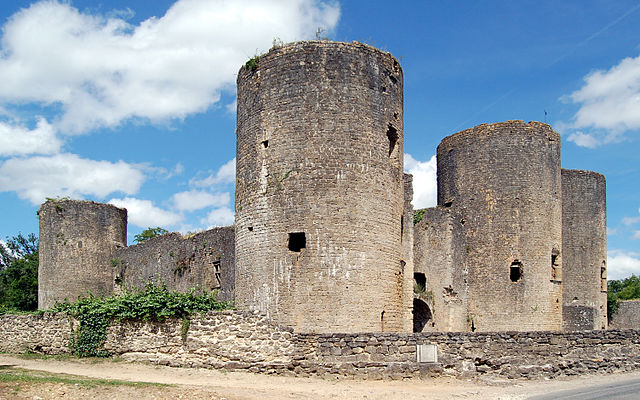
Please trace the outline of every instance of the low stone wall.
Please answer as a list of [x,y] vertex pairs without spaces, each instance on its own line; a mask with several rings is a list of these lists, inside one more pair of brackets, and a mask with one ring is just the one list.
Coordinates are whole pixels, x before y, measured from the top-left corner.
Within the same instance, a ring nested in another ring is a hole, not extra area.
[[74,319],[70,318],[63,314],[41,314],[39,315],[5,315],[0,318],[0,352],[19,353],[30,351],[47,354],[62,354],[69,353],[68,345],[73,326],[78,323]]
[[[398,334],[380,333],[352,334],[300,334],[276,325],[261,314],[238,311],[221,311],[195,316],[187,323],[177,319],[160,322],[131,322],[115,323],[109,328],[105,348],[112,353],[128,360],[141,361],[173,366],[204,367],[306,376],[311,375],[356,376],[372,379],[395,379],[444,375],[466,378],[486,376],[513,379],[627,371],[640,368],[640,330],[621,330],[569,332],[429,333]],[[72,320],[62,315],[26,315],[0,317],[0,351],[19,353],[29,350],[48,354],[67,353]],[[422,345],[436,345],[437,362],[417,362],[417,348]]]
[[618,310],[611,316],[610,325],[612,329],[640,329],[640,300],[624,300],[619,302]]

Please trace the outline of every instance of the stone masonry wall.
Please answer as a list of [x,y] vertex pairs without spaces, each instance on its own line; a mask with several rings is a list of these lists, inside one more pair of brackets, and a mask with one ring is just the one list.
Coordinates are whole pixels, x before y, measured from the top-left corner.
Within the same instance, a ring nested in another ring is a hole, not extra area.
[[[193,316],[184,336],[181,319],[162,322],[125,322],[109,327],[106,349],[128,360],[143,361],[172,366],[207,367],[281,374],[359,376],[371,379],[393,379],[447,375],[462,378],[489,376],[507,378],[533,378],[633,370],[640,368],[640,330],[603,330],[572,332],[533,332],[395,333],[328,334],[294,333],[273,323],[263,315],[251,312],[223,311]],[[12,316],[0,316],[0,351],[18,353],[29,350],[49,354],[66,353],[72,320],[63,315],[32,315]],[[417,362],[417,345],[437,345],[437,362]]]
[[46,202],[39,208],[39,233],[38,308],[43,309],[51,308],[56,302],[65,300],[74,301],[79,297],[86,296],[89,291],[95,295],[110,295],[113,290],[113,269],[110,262],[116,249],[126,247],[127,211],[111,205],[79,200],[55,200]]
[[237,152],[236,175],[236,301],[239,306],[268,313],[275,321],[306,332],[361,331],[411,331],[411,306],[406,294],[402,239],[404,203],[403,152],[403,75],[400,65],[392,55],[363,44],[319,41],[293,43],[272,49],[260,57],[255,71],[244,66],[238,73]]
[[606,208],[606,185],[604,176],[596,172],[562,169],[562,218],[563,230],[561,264],[561,277],[563,284],[563,324],[565,330],[605,329],[607,325]]
[[232,301],[234,292],[235,268],[235,230],[233,226],[212,229],[184,238],[178,233],[173,233],[154,238],[137,245],[119,249],[111,261],[115,270],[114,280],[117,287],[139,288],[151,281],[164,282],[170,290],[186,291],[198,286],[208,290],[220,289],[219,299]]
[[432,319],[421,331],[438,331],[442,332],[461,331],[466,331],[470,329],[467,316],[467,272],[464,266],[464,257],[466,251],[460,222],[455,220],[449,208],[443,207],[425,208],[422,220],[415,225],[414,230],[414,272],[424,274],[426,278],[425,294],[418,294],[415,301],[424,300],[431,309]]
[[640,329],[640,300],[628,300],[626,301],[620,301],[618,310],[611,316],[610,325],[612,329]]
[[503,123],[483,124],[444,138],[437,149],[438,191],[438,205],[451,208],[452,217],[461,224],[465,242],[465,262],[453,268],[467,268],[468,294],[468,310],[472,328],[479,331],[507,331],[562,330],[562,282],[553,275],[552,258],[560,252],[562,244],[562,218],[560,152],[560,136],[547,125],[539,122],[508,121]]

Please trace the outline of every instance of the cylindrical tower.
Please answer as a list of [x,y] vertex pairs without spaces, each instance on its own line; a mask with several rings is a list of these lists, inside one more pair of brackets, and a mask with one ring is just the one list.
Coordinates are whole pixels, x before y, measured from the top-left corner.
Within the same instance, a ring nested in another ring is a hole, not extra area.
[[563,321],[565,330],[578,330],[607,329],[607,279],[606,256],[606,184],[604,176],[596,172],[562,169],[562,186],[563,256],[562,260],[563,272]]
[[562,302],[561,270],[562,222],[560,150],[560,136],[547,125],[537,122],[508,121],[503,123],[485,124],[452,135],[442,140],[437,151],[438,189],[438,205],[451,208],[453,214],[460,222],[465,240],[465,261],[459,273],[468,277],[468,321],[470,330],[499,331],[558,330],[562,328],[561,306]]
[[127,211],[111,205],[86,201],[66,200],[51,200],[44,203],[39,209],[39,233],[38,308],[43,309],[51,308],[56,302],[66,299],[72,301],[90,292],[95,295],[110,294],[113,290],[113,272],[112,259],[114,250],[118,247],[126,247]]
[[393,56],[364,44],[314,41],[295,43],[273,49],[239,70],[238,85],[236,198],[236,304],[240,307],[264,311],[279,322],[307,332],[411,331],[410,300],[404,292],[404,262],[402,258],[403,212],[403,79],[401,67]]

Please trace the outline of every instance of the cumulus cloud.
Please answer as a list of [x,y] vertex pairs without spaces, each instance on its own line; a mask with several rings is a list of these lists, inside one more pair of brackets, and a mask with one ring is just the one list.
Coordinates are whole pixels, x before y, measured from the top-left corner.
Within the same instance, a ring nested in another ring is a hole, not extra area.
[[226,226],[234,224],[234,212],[230,208],[226,207],[222,207],[213,210],[209,212],[207,216],[201,220],[201,223],[209,228],[217,226]]
[[434,207],[437,203],[437,185],[436,166],[437,168],[436,156],[434,155],[427,161],[422,162],[415,159],[409,154],[404,153],[405,168],[405,172],[413,175],[413,192],[414,190],[413,203],[415,209],[419,208]]
[[608,262],[607,273],[608,279],[617,280],[628,277],[633,274],[640,275],[640,253],[634,252],[629,252],[621,250],[612,250],[608,252]]
[[561,99],[580,105],[573,118],[572,124],[568,124],[572,129],[581,130],[590,129],[589,133],[578,131],[570,135],[568,139],[580,146],[594,148],[600,145],[622,140],[622,135],[625,131],[636,130],[640,128],[640,57],[626,58],[608,70],[598,70],[591,73],[584,78],[584,85],[578,90]]
[[48,197],[65,196],[76,198],[82,198],[88,195],[103,198],[114,192],[122,192],[126,194],[136,193],[145,179],[144,175],[136,166],[120,161],[114,163],[107,161],[96,161],[82,158],[76,155],[63,153],[52,156],[36,156],[28,158],[11,158],[0,165],[0,191],[15,191],[20,198],[29,200],[33,205],[41,203]]
[[601,143],[600,139],[596,138],[594,134],[587,134],[579,131],[570,134],[567,138],[568,142],[573,142],[577,145],[583,147],[591,148],[592,149],[598,147]]
[[235,182],[236,159],[235,157],[229,161],[219,168],[217,172],[210,174],[207,178],[199,179],[195,178],[190,181],[190,184],[197,187],[210,187],[216,184],[231,183]]
[[182,216],[176,213],[162,209],[154,205],[151,200],[146,200],[129,197],[119,199],[115,198],[107,202],[121,208],[126,208],[128,213],[128,222],[142,228],[161,226],[165,227],[174,225],[182,221]]
[[230,193],[218,193],[214,194],[206,192],[193,190],[191,191],[187,191],[174,194],[172,198],[173,203],[176,209],[180,211],[193,211],[209,207],[221,207],[229,204],[230,200]]
[[54,127],[47,122],[44,118],[40,118],[35,128],[31,129],[20,125],[14,125],[0,121],[0,156],[10,156],[36,154],[54,154],[59,152],[62,142],[56,135]]
[[330,30],[337,24],[340,13],[338,4],[315,0],[237,0],[233,1],[179,0],[171,6],[164,16],[150,18],[132,26],[120,15],[93,15],[75,8],[65,1],[49,0],[39,2],[14,14],[3,27],[0,54],[0,102],[14,104],[30,103],[59,106],[62,111],[54,125],[63,133],[80,133],[102,126],[112,127],[130,118],[161,121],[200,112],[219,100],[221,91],[233,87],[238,69],[249,57],[270,47],[274,37],[289,41],[313,37],[319,25]]

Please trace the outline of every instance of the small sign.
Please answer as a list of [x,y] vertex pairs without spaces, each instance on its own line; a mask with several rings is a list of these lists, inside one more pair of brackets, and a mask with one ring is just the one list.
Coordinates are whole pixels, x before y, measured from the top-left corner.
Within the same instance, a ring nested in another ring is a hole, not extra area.
[[417,363],[437,363],[437,344],[418,344],[416,349],[417,357]]

